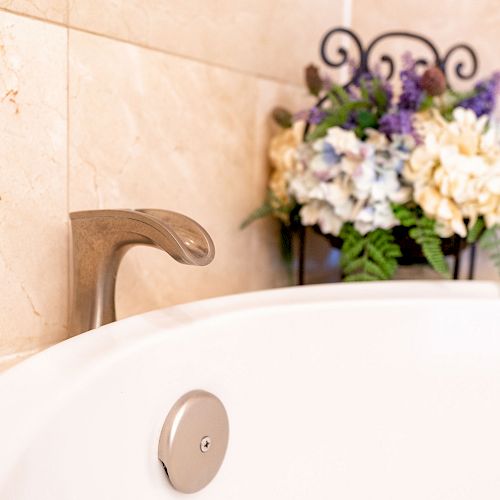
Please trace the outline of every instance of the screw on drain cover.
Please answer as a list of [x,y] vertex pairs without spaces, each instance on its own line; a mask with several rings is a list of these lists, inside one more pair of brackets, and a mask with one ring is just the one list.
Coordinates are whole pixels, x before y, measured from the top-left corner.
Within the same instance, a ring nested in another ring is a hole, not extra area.
[[163,464],[172,485],[176,490],[186,493],[193,493],[200,490],[210,483],[217,473],[223,461],[227,447],[229,436],[229,424],[227,414],[223,404],[216,396],[205,391],[195,390],[184,395],[174,404],[165,421],[161,432],[158,450],[158,457]]

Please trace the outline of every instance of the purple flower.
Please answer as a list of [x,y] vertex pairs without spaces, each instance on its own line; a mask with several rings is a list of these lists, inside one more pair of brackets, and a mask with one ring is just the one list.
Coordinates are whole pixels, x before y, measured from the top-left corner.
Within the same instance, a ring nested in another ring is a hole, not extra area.
[[475,87],[475,95],[463,100],[459,104],[459,106],[473,110],[478,117],[485,114],[490,115],[494,110],[496,103],[496,97],[500,88],[500,72],[495,72],[490,79],[479,82]]
[[405,134],[414,135],[414,130],[412,120],[413,112],[405,109],[385,114],[379,121],[379,128],[380,132],[384,133],[388,136],[395,134]]
[[308,118],[308,122],[311,124],[316,125],[322,122],[325,117],[326,117],[326,113],[320,109],[316,106],[315,106],[310,109]]
[[387,80],[381,79],[381,85],[385,93],[386,93],[388,105],[390,106],[391,103],[393,98],[393,89],[391,83]]
[[400,73],[400,78],[402,85],[402,91],[399,98],[398,107],[401,110],[406,110],[415,111],[419,108],[423,98],[423,90],[420,83],[421,77],[417,74],[415,63],[409,54],[405,54],[403,57],[403,69]]
[[353,78],[354,78],[352,84],[357,85],[355,86],[360,86],[362,82],[366,85],[367,83],[371,81],[374,77],[371,73],[364,71],[366,72],[360,72],[354,73]]
[[357,113],[355,112],[351,112],[348,117],[346,121],[342,126],[342,128],[349,130],[353,130],[354,129],[358,126]]
[[319,108],[317,106],[313,106],[311,109],[305,110],[300,111],[294,114],[294,121],[301,120],[306,120],[309,124],[316,125],[322,122],[322,120],[326,117],[327,113],[323,111]]

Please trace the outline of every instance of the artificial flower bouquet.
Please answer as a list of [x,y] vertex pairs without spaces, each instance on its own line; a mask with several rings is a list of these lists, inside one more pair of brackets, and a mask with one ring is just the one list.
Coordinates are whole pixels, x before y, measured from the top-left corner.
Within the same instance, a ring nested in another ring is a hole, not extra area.
[[378,74],[359,74],[347,88],[337,85],[320,75],[316,66],[306,67],[306,82],[310,93],[319,101],[310,109],[293,114],[282,108],[275,109],[273,116],[283,129],[271,141],[269,154],[272,167],[267,198],[262,206],[245,221],[244,226],[259,217],[270,214],[280,219],[285,227],[292,230],[298,226],[313,226],[341,248],[341,266],[345,281],[365,281],[391,278],[405,255],[404,238],[409,239],[438,273],[450,277],[443,244],[451,238],[472,243],[477,241],[490,252],[496,264],[500,264],[500,239],[496,232],[500,219],[500,142],[492,116],[500,80],[500,72],[480,82],[470,92],[455,92],[449,86],[440,67],[431,67],[423,72],[407,53],[401,67],[399,96],[395,96],[391,84]]

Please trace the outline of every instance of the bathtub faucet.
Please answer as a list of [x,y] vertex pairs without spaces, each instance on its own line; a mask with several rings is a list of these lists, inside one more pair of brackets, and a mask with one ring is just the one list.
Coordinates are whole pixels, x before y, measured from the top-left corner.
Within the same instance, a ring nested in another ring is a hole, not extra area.
[[115,289],[117,273],[121,259],[128,249],[136,245],[149,245],[164,250],[180,263],[201,266],[209,264],[214,259],[215,249],[211,237],[200,225],[188,217],[171,211],[151,209],[138,210],[102,210],[74,212],[70,214],[72,233],[72,300],[69,337],[109,323],[116,320],[115,305]]

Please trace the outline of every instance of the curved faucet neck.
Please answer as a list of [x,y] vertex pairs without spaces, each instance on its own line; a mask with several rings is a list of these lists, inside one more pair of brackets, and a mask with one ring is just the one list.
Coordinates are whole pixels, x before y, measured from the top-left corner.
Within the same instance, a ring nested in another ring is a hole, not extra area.
[[195,265],[206,265],[213,259],[215,251],[213,243],[209,235],[201,226],[191,219],[178,213],[161,210],[97,210],[70,213],[72,232],[72,301],[69,336],[73,336],[116,320],[115,303],[115,292],[118,270],[122,258],[128,249],[135,245],[147,245],[162,249],[180,263]]

